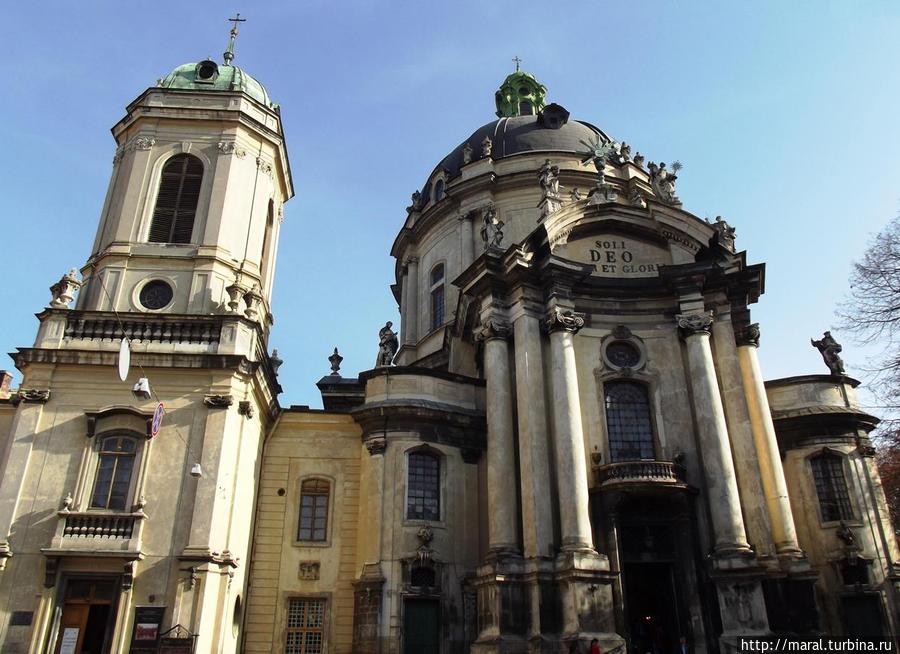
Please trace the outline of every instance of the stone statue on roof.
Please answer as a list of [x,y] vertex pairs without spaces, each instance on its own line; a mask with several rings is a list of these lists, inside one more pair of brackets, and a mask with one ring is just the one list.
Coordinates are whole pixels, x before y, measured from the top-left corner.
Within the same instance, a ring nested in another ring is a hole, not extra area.
[[392,322],[388,321],[385,325],[379,332],[379,350],[376,362],[376,367],[382,367],[391,366],[395,355],[399,347],[399,344],[396,332],[392,331]]
[[829,369],[832,375],[845,375],[844,364],[839,354],[842,350],[842,346],[832,337],[830,331],[825,331],[822,339],[818,340],[811,339],[811,344],[818,349],[821,354],[826,365]]

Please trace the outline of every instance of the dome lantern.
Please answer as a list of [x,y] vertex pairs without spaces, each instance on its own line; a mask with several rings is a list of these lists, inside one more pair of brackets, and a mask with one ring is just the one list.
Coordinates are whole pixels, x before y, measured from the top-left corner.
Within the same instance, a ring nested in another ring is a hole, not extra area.
[[537,115],[545,105],[546,87],[539,83],[533,75],[518,70],[507,77],[495,94],[496,108],[496,115],[501,118],[531,115]]

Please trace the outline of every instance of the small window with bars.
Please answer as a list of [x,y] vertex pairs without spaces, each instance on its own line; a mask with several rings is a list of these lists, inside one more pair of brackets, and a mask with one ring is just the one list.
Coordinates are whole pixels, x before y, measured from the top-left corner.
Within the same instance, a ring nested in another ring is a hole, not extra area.
[[605,409],[611,462],[629,461],[655,458],[654,439],[651,420],[649,399],[646,387],[642,384],[633,382],[617,381],[605,383]]
[[163,167],[149,234],[149,241],[160,243],[190,243],[191,241],[203,174],[203,164],[198,158],[187,154],[180,154],[169,159]]
[[842,456],[826,452],[810,459],[819,505],[822,522],[828,522],[853,519],[853,513],[844,471]]
[[306,479],[301,485],[300,510],[298,532],[298,541],[317,541],[322,542],[327,540],[328,502],[329,504],[330,485],[327,480],[319,479]]
[[321,654],[325,651],[324,646],[324,621],[326,600],[310,598],[292,598],[289,602],[287,619],[286,640],[284,654]]
[[432,269],[430,277],[431,318],[431,329],[433,330],[443,326],[445,314],[445,307],[444,264],[438,264]]
[[408,464],[407,519],[436,521],[440,519],[440,460],[438,456],[427,452],[414,452],[409,455]]

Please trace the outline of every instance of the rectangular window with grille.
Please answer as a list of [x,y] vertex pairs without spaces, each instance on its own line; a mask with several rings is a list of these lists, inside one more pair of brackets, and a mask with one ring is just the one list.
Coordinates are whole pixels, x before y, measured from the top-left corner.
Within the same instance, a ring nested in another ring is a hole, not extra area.
[[324,645],[324,624],[326,600],[313,598],[293,598],[289,600],[287,620],[286,638],[284,654],[321,654],[325,652]]
[[431,453],[421,452],[409,454],[408,463],[407,519],[427,520],[436,521],[440,519],[440,459]]
[[301,486],[301,500],[298,531],[298,541],[327,541],[327,534],[328,506],[330,490],[330,485],[327,480],[317,479],[306,479]]
[[843,458],[838,455],[825,453],[810,459],[812,472],[818,498],[822,522],[849,520],[853,518],[853,513],[843,466]]

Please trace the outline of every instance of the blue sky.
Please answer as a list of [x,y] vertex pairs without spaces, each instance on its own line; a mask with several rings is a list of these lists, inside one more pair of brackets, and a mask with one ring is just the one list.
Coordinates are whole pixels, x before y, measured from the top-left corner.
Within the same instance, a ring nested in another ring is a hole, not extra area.
[[[508,2],[397,2],[308,0],[302,3],[131,2],[17,3],[4,7],[3,101],[0,105],[0,255],[4,264],[0,348],[31,345],[37,324],[33,317],[49,300],[48,286],[87,258],[110,174],[114,143],[108,131],[131,100],[177,65],[209,56],[219,59],[228,39],[226,18],[238,10],[250,20],[241,27],[235,62],[262,81],[282,110],[298,195],[286,207],[274,301],[276,323],[270,343],[283,355],[281,403],[322,406],[314,383],[330,369],[326,358],[336,345],[344,356],[343,371],[349,376],[374,365],[379,326],[400,319],[388,288],[394,271],[389,248],[404,218],[410,195],[445,154],[493,116],[493,92],[519,57],[549,90],[548,98],[654,160],[682,161],[678,190],[686,209],[701,217],[723,216],[737,228],[738,244],[752,262],[767,263],[766,292],[752,314],[762,327],[761,363],[766,378],[827,371],[808,339],[834,324],[834,306],[846,293],[849,268],[870,237],[897,213],[900,196],[900,72],[900,2]],[[864,352],[838,332],[849,367],[864,363]]]

